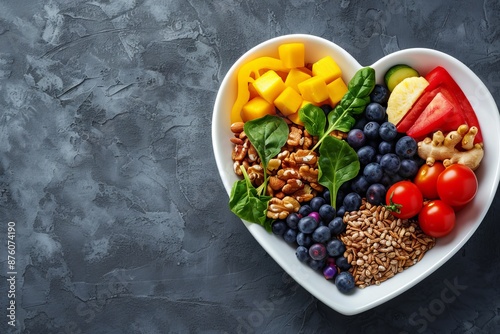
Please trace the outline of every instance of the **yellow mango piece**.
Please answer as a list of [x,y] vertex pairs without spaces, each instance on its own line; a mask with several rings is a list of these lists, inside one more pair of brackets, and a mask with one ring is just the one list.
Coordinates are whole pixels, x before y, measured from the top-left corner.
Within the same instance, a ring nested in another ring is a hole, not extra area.
[[307,100],[312,102],[319,103],[325,101],[329,96],[327,86],[325,82],[322,77],[318,76],[314,76],[298,84],[299,90],[304,100]]
[[312,71],[310,68],[306,67],[301,67],[296,69],[303,71],[302,72],[306,73],[310,76],[313,76]]
[[302,67],[305,65],[305,47],[303,43],[286,43],[288,44],[283,44],[279,46],[278,50],[279,56],[285,68],[289,68],[289,69],[293,68]]
[[253,84],[253,82],[249,82],[248,85],[249,96],[249,100],[255,98],[253,97],[259,96],[259,94],[255,88]]
[[244,123],[245,122],[262,117],[268,114],[272,115],[276,114],[275,106],[266,101],[263,97],[258,96],[248,101],[242,108],[241,113],[241,117]]
[[300,94],[296,92],[293,88],[288,87],[274,100],[274,104],[283,115],[286,116],[297,112],[301,106],[303,100]]
[[277,96],[285,89],[285,85],[282,78],[273,70],[268,70],[261,76],[255,80],[253,84],[255,89],[261,97],[265,99],[268,103],[272,104]]
[[300,93],[299,89],[298,88],[298,84],[312,77],[311,76],[311,75],[299,69],[291,69],[288,74],[285,81],[285,85],[292,88],[297,92]]
[[300,112],[297,112],[287,116],[287,118],[295,124],[299,125],[304,126],[304,123],[300,120],[299,113]]
[[329,102],[333,108],[337,105],[348,90],[347,86],[341,77],[339,77],[333,81],[329,84],[327,86],[329,98]]
[[340,77],[342,73],[341,69],[335,61],[331,56],[327,56],[312,64],[312,70],[313,76],[318,76],[323,77],[327,84]]

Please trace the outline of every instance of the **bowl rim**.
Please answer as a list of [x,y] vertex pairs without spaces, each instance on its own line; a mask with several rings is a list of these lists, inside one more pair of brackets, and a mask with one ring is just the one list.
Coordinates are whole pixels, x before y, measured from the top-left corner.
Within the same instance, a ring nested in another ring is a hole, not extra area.
[[[283,241],[272,235],[275,244],[270,243],[270,235],[261,226],[243,221],[250,233],[264,249],[294,280],[315,297],[334,310],[345,315],[354,315],[370,309],[398,296],[423,280],[449,260],[470,239],[484,219],[490,207],[499,184],[500,176],[500,145],[496,143],[487,143],[485,147],[488,155],[493,154],[496,158],[494,166],[488,165],[488,173],[484,172],[491,183],[487,193],[482,195],[483,199],[481,209],[477,203],[466,218],[472,217],[476,220],[472,223],[466,222],[470,227],[465,234],[460,236],[459,241],[448,238],[438,252],[438,261],[426,268],[416,265],[411,267],[387,281],[386,284],[397,277],[407,282],[392,289],[384,288],[384,294],[374,293],[373,287],[365,288],[361,293],[368,297],[362,299],[352,295],[340,294],[332,284],[331,289],[335,291],[334,296],[340,300],[332,300],[332,294],[326,293],[315,287],[311,287],[306,281],[314,275],[318,276],[322,281],[327,281],[307,266],[301,263],[293,256],[294,263],[290,263],[290,256],[284,256],[276,253],[277,249],[284,252]],[[229,196],[233,181],[223,175],[224,171],[228,172],[228,166],[222,162],[225,155],[230,156],[222,143],[219,126],[219,117],[222,112],[225,99],[223,92],[234,78],[237,69],[245,62],[272,46],[276,46],[280,43],[299,40],[304,40],[324,45],[327,49],[337,52],[345,57],[355,66],[362,67],[347,51],[335,43],[318,36],[303,34],[291,34],[275,37],[258,44],[243,54],[231,67],[226,74],[217,93],[213,111],[212,124],[212,142],[218,171],[227,193]],[[443,61],[453,68],[453,72],[462,73],[459,77],[455,78],[466,94],[469,99],[476,95],[471,94],[472,89],[479,87],[480,100],[475,102],[485,104],[493,109],[488,115],[496,128],[496,134],[500,134],[500,117],[497,106],[491,94],[479,77],[466,65],[452,56],[437,50],[425,48],[406,48],[387,55],[368,66],[379,68],[385,68],[391,64],[395,65],[394,60],[408,59],[414,61],[420,57]],[[492,125],[484,121],[486,116],[482,113],[478,115],[482,129]],[[378,83],[383,71],[379,69],[377,75]],[[293,251],[293,247],[285,243],[284,246]],[[382,288],[383,284],[375,288]],[[420,271],[415,271],[416,266]],[[421,262],[425,260],[425,255]]]

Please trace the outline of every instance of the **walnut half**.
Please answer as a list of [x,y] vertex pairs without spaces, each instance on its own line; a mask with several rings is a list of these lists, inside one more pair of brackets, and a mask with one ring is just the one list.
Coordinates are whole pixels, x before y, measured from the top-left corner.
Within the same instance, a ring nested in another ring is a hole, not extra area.
[[299,211],[300,204],[297,200],[290,196],[285,196],[283,199],[273,198],[270,201],[267,213],[267,217],[273,219],[285,219],[290,213]]

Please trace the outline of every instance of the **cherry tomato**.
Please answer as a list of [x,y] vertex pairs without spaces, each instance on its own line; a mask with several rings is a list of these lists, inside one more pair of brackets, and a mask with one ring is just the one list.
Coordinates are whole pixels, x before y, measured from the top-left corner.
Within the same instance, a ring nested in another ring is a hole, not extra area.
[[437,180],[437,190],[439,198],[451,206],[461,206],[471,201],[476,195],[478,188],[478,182],[475,173],[469,167],[459,164],[453,164],[441,172]]
[[388,190],[386,194],[386,201],[387,207],[396,218],[407,219],[416,216],[423,206],[423,197],[418,187],[412,181],[400,181],[393,184]]
[[419,224],[423,232],[428,235],[437,238],[445,236],[451,232],[455,226],[455,213],[453,208],[441,200],[433,200],[424,205],[419,214],[418,218]]
[[437,180],[440,173],[446,169],[441,161],[437,161],[431,166],[425,164],[421,166],[414,179],[414,183],[415,183],[422,193],[423,197],[430,200],[439,198],[437,190]]

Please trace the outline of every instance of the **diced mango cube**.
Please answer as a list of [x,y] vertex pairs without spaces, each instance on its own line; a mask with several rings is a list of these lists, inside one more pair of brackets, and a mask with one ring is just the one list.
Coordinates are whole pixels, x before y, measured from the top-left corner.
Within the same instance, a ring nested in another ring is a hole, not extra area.
[[333,81],[329,84],[327,86],[329,97],[329,101],[330,103],[333,107],[337,105],[345,94],[347,93],[348,89],[347,85],[345,83],[341,77],[339,77]]
[[274,104],[283,115],[286,116],[297,112],[301,105],[303,100],[300,94],[296,92],[293,88],[288,87],[274,100]]
[[287,116],[288,119],[294,123],[298,125],[304,126],[304,124],[300,119],[299,112],[297,112]]
[[327,86],[325,82],[322,77],[314,76],[298,84],[298,87],[303,99],[313,102],[319,103],[329,98]]
[[323,77],[327,84],[340,77],[342,73],[341,69],[335,61],[331,56],[327,56],[312,64],[312,70],[313,76],[318,76]]
[[291,69],[288,74],[285,81],[285,85],[292,88],[297,92],[300,93],[300,92],[298,88],[298,84],[312,77],[308,74],[302,70],[298,69]]
[[277,96],[285,89],[285,85],[282,78],[273,70],[267,70],[263,75],[256,79],[253,83],[254,87],[261,97],[265,99],[268,103],[272,104]]
[[249,82],[248,85],[248,89],[250,94],[249,96],[249,100],[257,96],[259,96],[259,95],[253,84],[253,82]]
[[303,72],[308,74],[309,76],[313,76],[312,71],[310,68],[306,67],[300,67],[296,69],[300,70],[303,71]]
[[278,50],[279,56],[282,62],[284,67],[288,68],[292,68],[303,67],[305,63],[305,47],[303,43],[286,43],[288,44],[283,44],[279,46]]
[[243,107],[240,114],[243,122],[245,122],[262,117],[268,114],[273,115],[276,113],[275,106],[266,101],[263,97],[257,96],[246,103]]

